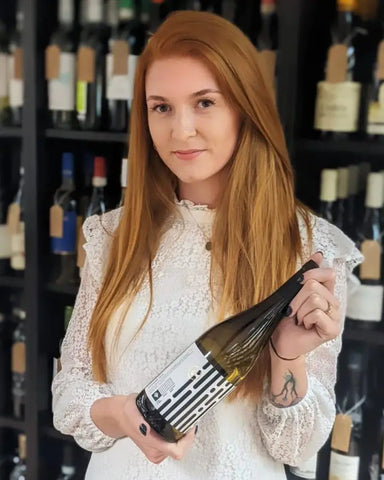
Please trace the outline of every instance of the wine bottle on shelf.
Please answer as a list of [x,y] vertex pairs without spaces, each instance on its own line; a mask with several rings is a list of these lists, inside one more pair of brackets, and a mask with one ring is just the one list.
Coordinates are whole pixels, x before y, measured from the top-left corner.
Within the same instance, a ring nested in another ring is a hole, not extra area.
[[19,306],[15,306],[12,310],[13,317],[16,322],[16,327],[12,336],[12,351],[11,355],[12,367],[12,388],[13,410],[13,414],[16,418],[20,419],[24,418],[25,410],[25,399],[26,377],[26,335],[25,331],[26,313],[20,304]]
[[27,449],[26,440],[26,434],[19,434],[18,439],[18,446],[19,444],[18,453],[18,457],[15,462],[17,462],[10,475],[9,480],[25,480],[27,477],[27,466],[26,462],[27,454],[26,447]]
[[358,245],[365,258],[359,269],[359,276],[361,284],[354,287],[353,295],[349,296],[347,307],[347,315],[350,320],[357,321],[356,325],[363,327],[375,327],[382,318],[383,292],[383,286],[381,282],[382,246],[382,235],[380,221],[380,213],[383,203],[383,178],[380,172],[369,173],[365,207],[365,212],[362,224],[358,231]]
[[137,407],[151,427],[167,441],[174,442],[181,438],[196,422],[216,404],[233,390],[247,375],[268,343],[274,329],[283,317],[286,308],[302,287],[303,272],[317,267],[316,263],[310,260],[274,293],[258,304],[225,320],[206,331],[157,377],[140,392],[136,399]]
[[11,234],[10,229],[6,221],[6,209],[8,201],[8,196],[5,181],[5,176],[2,169],[0,169],[0,274],[4,274],[8,268],[11,256]]
[[355,51],[353,43],[353,39],[355,32],[353,13],[356,5],[356,0],[337,0],[337,18],[332,30],[332,44],[328,52],[325,74],[325,80],[318,83],[315,111],[315,129],[320,130],[325,136],[329,135],[335,138],[344,138],[347,134],[358,131],[358,124],[361,89],[361,84],[354,79],[355,61]]
[[349,351],[347,359],[345,385],[343,394],[338,398],[337,403],[338,409],[340,413],[337,414],[333,430],[331,444],[331,452],[329,472],[329,480],[337,479],[340,480],[358,480],[362,447],[363,415],[363,408],[365,401],[365,395],[362,376],[364,375],[362,352],[358,351]]
[[106,114],[107,110],[105,92],[105,57],[107,49],[107,27],[103,22],[103,0],[84,0],[85,4],[86,23],[83,28],[80,38],[80,43],[77,55],[77,72],[76,103],[77,117],[79,124],[81,130],[99,130],[104,128],[106,123]]
[[338,173],[336,169],[323,169],[321,173],[320,203],[319,212],[320,216],[331,222],[335,222],[336,211],[337,189],[337,185],[338,179],[337,175]]
[[94,158],[90,153],[86,153],[83,157],[82,162],[82,172],[83,184],[80,192],[79,199],[79,215],[81,218],[79,222],[82,224],[87,215],[87,210],[91,199],[92,193],[92,183],[94,164]]
[[57,190],[54,195],[54,203],[50,210],[50,225],[51,251],[54,255],[58,255],[60,259],[60,273],[56,279],[56,283],[61,284],[78,283],[78,276],[76,264],[77,216],[77,203],[75,195],[74,170],[74,158],[72,153],[63,153],[62,158],[62,184]]
[[53,379],[57,373],[61,370],[61,347],[64,336],[69,324],[70,320],[72,316],[73,310],[73,306],[66,305],[64,309],[64,330],[62,338],[60,339],[58,348],[57,357],[54,357],[53,366]]
[[24,211],[24,183],[25,171],[23,166],[20,166],[19,172],[20,176],[19,187],[13,202],[9,207],[8,212],[8,220],[7,220],[11,236],[11,254],[10,265],[14,274],[20,275],[24,274],[26,262],[25,257],[25,234]]
[[11,112],[9,102],[9,57],[8,40],[6,28],[4,24],[0,19],[0,126],[7,126],[11,124]]
[[74,480],[76,477],[76,471],[74,455],[73,447],[69,443],[65,443],[63,449],[63,457],[61,467],[61,472],[57,479],[58,480]]
[[149,28],[151,33],[155,33],[158,28],[162,22],[165,18],[167,13],[167,8],[165,0],[151,0],[150,11],[150,24]]
[[127,185],[128,164],[128,159],[123,157],[122,161],[121,174],[120,180],[121,184],[121,196],[119,204],[119,207],[122,207],[124,204],[125,193]]
[[337,200],[335,221],[335,225],[348,235],[348,224],[347,220],[348,204],[348,167],[340,167],[337,171]]
[[64,129],[75,129],[77,126],[77,122],[75,106],[75,92],[76,80],[75,76],[76,68],[76,51],[77,47],[74,29],[74,23],[75,9],[74,0],[59,0],[58,9],[58,16],[59,24],[58,28],[51,37],[50,44],[46,50],[46,77],[48,81],[48,96],[51,124],[53,128]]
[[311,480],[316,480],[317,460],[317,455],[315,455],[305,462],[301,462],[300,465],[293,467],[294,466],[289,467],[290,472],[298,478],[303,478]]
[[357,221],[356,217],[358,210],[357,205],[358,183],[358,179],[359,169],[357,165],[348,165],[348,189],[347,212],[346,219],[347,229],[348,235],[352,240],[357,241],[357,235],[356,231]]
[[257,38],[257,45],[259,52],[259,59],[260,67],[264,77],[266,86],[272,89],[274,99],[275,98],[276,84],[276,59],[278,26],[275,0],[261,0],[260,12],[261,22],[261,29]]
[[104,214],[106,210],[106,207],[104,197],[104,190],[107,184],[106,169],[106,163],[104,157],[94,157],[94,172],[92,180],[93,189],[90,204],[88,205],[86,217],[97,214],[97,215]]
[[22,113],[24,92],[23,71],[23,59],[22,36],[24,21],[24,17],[23,0],[17,0],[16,5],[16,27],[11,35],[9,45],[10,56],[9,57],[9,97],[11,112],[11,124],[14,126],[21,126],[22,122]]

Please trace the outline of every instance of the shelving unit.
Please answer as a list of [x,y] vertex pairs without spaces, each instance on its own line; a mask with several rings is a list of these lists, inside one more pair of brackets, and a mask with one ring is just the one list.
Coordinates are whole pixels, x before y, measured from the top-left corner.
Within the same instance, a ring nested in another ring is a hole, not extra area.
[[125,144],[127,143],[128,135],[124,133],[106,132],[85,131],[63,130],[47,129],[45,132],[45,136],[51,139],[55,139],[72,140],[84,142],[118,143]]

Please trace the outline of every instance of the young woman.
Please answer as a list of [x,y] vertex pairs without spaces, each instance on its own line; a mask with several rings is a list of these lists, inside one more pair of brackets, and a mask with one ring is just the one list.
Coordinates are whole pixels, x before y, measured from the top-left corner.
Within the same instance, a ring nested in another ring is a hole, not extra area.
[[[276,108],[261,74],[256,50],[239,29],[216,15],[197,12],[179,12],[170,16],[151,39],[139,61],[135,79],[135,99],[131,116],[129,175],[124,207],[99,217],[90,217],[84,224],[87,257],[72,319],[62,347],[62,369],[53,382],[54,424],[61,432],[73,435],[80,446],[93,452],[86,476],[89,480],[146,479],[168,480],[207,479],[212,480],[285,479],[283,463],[294,465],[314,455],[329,436],[334,418],[334,384],[345,309],[346,277],[362,256],[340,230],[309,212],[294,196],[293,174]],[[305,274],[302,289],[290,305],[291,310],[273,333],[272,343],[242,385],[200,420],[198,434],[193,428],[176,444],[166,442],[152,430],[136,408],[135,396],[206,329],[233,313],[246,309],[272,293],[310,257],[322,266]]]

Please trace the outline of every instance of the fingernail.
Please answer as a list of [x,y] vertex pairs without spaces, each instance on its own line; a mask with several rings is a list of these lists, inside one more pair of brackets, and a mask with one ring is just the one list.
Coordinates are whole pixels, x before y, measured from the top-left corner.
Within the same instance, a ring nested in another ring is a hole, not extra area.
[[302,283],[304,279],[304,275],[302,274],[297,277],[297,281],[298,283]]
[[147,429],[146,425],[142,424],[141,424],[139,428],[140,431],[145,437],[147,433]]
[[197,434],[198,430],[198,425],[196,425],[195,428],[195,436]]
[[289,317],[291,315],[293,310],[292,309],[290,305],[289,305],[287,306],[286,306],[283,312],[284,316]]

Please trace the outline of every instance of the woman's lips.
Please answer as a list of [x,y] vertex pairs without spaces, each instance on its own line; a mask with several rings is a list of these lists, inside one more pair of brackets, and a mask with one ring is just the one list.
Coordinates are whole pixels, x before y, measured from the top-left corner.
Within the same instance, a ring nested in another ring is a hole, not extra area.
[[184,160],[188,160],[196,158],[202,153],[206,150],[179,150],[173,152],[177,157],[178,158]]

